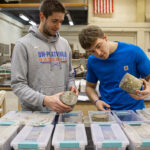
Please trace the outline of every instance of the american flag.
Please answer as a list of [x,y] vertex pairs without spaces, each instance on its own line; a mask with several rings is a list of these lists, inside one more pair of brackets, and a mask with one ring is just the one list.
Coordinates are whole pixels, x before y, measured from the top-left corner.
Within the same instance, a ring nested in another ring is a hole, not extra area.
[[114,10],[113,5],[113,0],[93,0],[93,6],[94,14],[108,14],[113,13]]

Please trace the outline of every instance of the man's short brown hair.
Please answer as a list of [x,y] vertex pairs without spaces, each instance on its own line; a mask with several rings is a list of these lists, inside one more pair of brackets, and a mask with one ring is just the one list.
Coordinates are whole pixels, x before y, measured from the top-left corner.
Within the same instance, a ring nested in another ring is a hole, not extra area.
[[104,38],[104,33],[101,29],[101,28],[95,25],[91,25],[87,27],[82,30],[79,34],[79,41],[82,47],[82,48],[87,49],[88,49],[95,43],[98,38]]
[[41,11],[46,18],[47,18],[53,14],[55,12],[60,12],[65,14],[66,12],[64,6],[61,4],[63,3],[61,3],[57,0],[44,0],[41,2],[40,9],[40,13]]

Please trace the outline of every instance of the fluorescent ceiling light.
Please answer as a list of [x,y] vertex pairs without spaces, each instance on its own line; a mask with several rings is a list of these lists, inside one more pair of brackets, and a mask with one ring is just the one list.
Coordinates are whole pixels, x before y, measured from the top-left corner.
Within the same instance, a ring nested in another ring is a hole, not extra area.
[[73,21],[69,21],[69,25],[72,26],[74,25]]
[[24,20],[27,21],[29,21],[29,18],[22,14],[19,14],[19,17]]
[[68,19],[70,27],[71,26],[75,25],[74,24],[73,21],[69,12],[66,14],[66,15]]
[[30,20],[29,23],[34,26],[37,25],[35,22]]

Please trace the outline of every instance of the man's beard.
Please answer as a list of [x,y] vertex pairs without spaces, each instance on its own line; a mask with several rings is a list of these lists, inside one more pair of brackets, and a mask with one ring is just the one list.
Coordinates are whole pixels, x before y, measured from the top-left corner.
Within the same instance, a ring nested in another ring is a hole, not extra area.
[[57,34],[54,34],[54,35],[50,33],[47,29],[46,24],[44,24],[43,31],[44,34],[48,36],[55,36]]

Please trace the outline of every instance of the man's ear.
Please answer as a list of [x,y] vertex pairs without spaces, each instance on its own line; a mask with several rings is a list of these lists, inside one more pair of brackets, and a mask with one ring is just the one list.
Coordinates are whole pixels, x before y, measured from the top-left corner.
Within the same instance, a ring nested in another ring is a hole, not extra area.
[[45,18],[44,14],[41,12],[40,13],[40,21],[43,22]]
[[108,39],[106,34],[104,32],[104,38],[107,42]]

